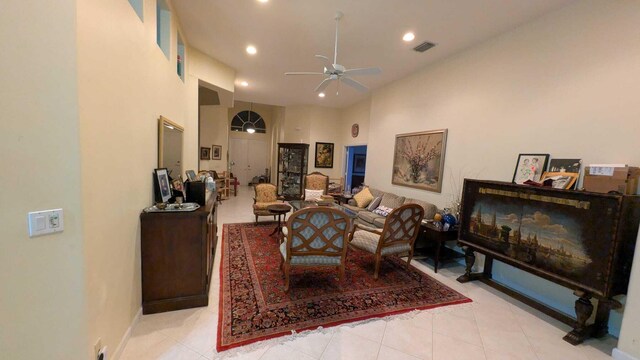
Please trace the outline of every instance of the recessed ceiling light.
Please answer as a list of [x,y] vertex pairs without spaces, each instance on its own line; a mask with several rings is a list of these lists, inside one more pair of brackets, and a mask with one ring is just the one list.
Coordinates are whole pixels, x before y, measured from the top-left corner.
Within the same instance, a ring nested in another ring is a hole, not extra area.
[[325,97],[325,93],[322,92],[317,95],[321,98],[324,98]]
[[242,81],[241,83],[240,81],[240,85],[244,87],[246,87],[250,84],[246,81]]
[[250,45],[248,47],[247,45],[246,51],[248,54],[253,55],[257,53],[257,49],[254,46]]
[[257,0],[262,3],[266,3],[270,0]]
[[414,40],[415,39],[415,35],[411,32],[406,32],[408,33],[404,34],[403,39],[405,42],[409,42]]

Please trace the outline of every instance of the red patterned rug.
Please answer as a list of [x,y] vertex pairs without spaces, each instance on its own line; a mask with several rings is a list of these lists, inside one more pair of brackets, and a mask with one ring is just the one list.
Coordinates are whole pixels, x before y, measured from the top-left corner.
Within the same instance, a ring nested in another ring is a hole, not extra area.
[[373,280],[374,256],[358,250],[348,250],[345,277],[342,282],[338,281],[337,270],[328,268],[292,267],[290,278],[290,292],[285,294],[283,271],[279,268],[280,256],[276,238],[268,235],[273,231],[275,223],[224,224],[222,242],[220,302],[217,348],[220,351],[262,340],[290,334],[292,330],[299,331],[332,326],[371,318],[448,305],[470,302],[468,298],[412,267],[407,272],[405,262],[395,257],[385,258],[381,265],[379,280]]

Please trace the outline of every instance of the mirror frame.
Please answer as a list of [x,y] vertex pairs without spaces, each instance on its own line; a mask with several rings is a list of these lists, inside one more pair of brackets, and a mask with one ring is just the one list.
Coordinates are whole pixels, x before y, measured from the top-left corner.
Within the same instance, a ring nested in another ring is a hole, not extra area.
[[[183,133],[183,137],[184,135],[184,128],[180,125],[174,122],[163,116],[158,117],[158,168],[162,168],[167,167],[163,165],[164,158],[163,149],[164,139],[163,141],[164,135],[164,128],[165,124],[173,127],[177,130]],[[182,140],[184,141],[184,136]],[[181,161],[182,164],[182,158]]]

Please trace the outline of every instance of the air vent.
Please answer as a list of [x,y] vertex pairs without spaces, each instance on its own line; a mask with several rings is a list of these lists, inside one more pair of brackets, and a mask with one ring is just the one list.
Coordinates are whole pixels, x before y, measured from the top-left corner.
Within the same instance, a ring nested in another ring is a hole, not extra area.
[[424,52],[436,46],[436,44],[428,42],[424,42],[413,48],[414,51],[420,52]]

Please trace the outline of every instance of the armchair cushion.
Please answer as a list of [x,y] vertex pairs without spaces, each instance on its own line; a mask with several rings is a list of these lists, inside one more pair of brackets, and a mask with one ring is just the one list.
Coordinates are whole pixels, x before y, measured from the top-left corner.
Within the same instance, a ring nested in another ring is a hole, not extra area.
[[282,202],[274,201],[270,201],[272,202],[257,202],[254,204],[253,205],[254,210],[266,210],[268,206],[278,204],[282,204]]
[[[341,256],[330,256],[315,255],[311,256],[291,256],[291,265],[332,265],[339,266],[341,261]],[[279,249],[283,257],[286,258],[287,244],[287,238],[285,238],[285,241],[281,244]]]
[[324,195],[324,190],[317,190],[309,189],[305,189],[305,193],[304,198],[306,200],[313,200],[321,198],[322,195]]
[[[358,230],[354,232],[353,240],[349,243],[357,248],[364,250],[371,253],[375,254],[378,246],[378,243],[380,239],[380,235],[368,231],[362,230]],[[408,252],[411,248],[409,243],[402,243],[400,244],[394,245],[382,248],[381,255],[386,255],[391,254]]]

